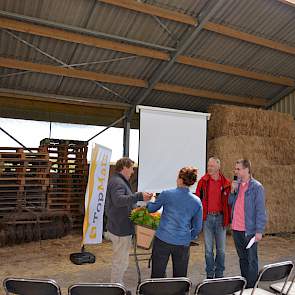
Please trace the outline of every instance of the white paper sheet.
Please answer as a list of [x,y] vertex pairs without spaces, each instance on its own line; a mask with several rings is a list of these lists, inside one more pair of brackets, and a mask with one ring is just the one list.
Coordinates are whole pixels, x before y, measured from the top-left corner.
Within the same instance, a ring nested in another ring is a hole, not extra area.
[[252,237],[254,238],[251,238],[247,246],[246,245],[246,249],[252,248],[251,247],[255,242],[255,236]]

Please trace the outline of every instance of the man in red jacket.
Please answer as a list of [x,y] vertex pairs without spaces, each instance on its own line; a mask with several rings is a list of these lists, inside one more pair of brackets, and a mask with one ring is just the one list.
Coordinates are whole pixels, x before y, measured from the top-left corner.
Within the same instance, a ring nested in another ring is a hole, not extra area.
[[[199,180],[196,191],[196,195],[200,197],[203,207],[203,228],[205,244],[205,251],[206,271],[208,279],[223,277],[223,273],[225,268],[225,254],[226,232],[226,228],[230,222],[230,208],[228,204],[228,199],[231,188],[231,182],[220,173],[220,159],[212,157],[208,160],[207,169],[207,173]],[[214,240],[216,245],[216,255],[214,258]]]

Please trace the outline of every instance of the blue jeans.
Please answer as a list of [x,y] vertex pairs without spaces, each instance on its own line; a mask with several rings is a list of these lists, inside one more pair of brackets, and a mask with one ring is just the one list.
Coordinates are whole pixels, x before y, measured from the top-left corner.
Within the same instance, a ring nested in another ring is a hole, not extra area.
[[246,278],[247,282],[246,288],[253,288],[257,279],[258,275],[258,262],[257,247],[257,243],[253,244],[250,249],[246,249],[246,247],[250,240],[254,235],[249,236],[245,236],[245,232],[243,231],[239,231],[233,230],[233,236],[237,253],[239,257],[239,261],[240,265],[241,275]]
[[[226,234],[226,230],[223,224],[223,214],[215,215],[208,214],[206,219],[204,222],[203,227],[205,243],[205,250],[206,272],[208,278],[214,278],[214,277],[218,278],[223,277],[223,273],[225,268],[225,250]],[[214,257],[214,240],[216,245],[216,257]]]

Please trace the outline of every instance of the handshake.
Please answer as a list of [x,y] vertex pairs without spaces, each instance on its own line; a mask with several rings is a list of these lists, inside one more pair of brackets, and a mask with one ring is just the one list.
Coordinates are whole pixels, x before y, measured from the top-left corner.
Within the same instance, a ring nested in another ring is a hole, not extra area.
[[155,194],[153,193],[144,192],[142,193],[143,195],[143,199],[146,203],[146,201],[150,201],[152,197],[154,197]]

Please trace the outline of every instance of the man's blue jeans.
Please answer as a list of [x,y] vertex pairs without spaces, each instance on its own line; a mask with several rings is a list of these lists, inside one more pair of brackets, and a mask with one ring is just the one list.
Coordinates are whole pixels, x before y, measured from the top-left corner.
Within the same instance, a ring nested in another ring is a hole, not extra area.
[[258,262],[257,247],[257,243],[253,244],[250,249],[246,249],[247,246],[250,240],[254,235],[246,236],[244,231],[239,231],[233,230],[233,236],[238,256],[239,256],[241,275],[246,278],[247,282],[246,288],[253,288],[257,279],[258,275]]
[[[206,220],[204,221],[203,228],[205,243],[205,250],[206,272],[208,278],[218,278],[223,277],[223,273],[225,268],[225,252],[226,234],[226,230],[223,224],[223,214],[214,215],[208,214]],[[214,258],[214,244],[216,244],[216,255]]]

